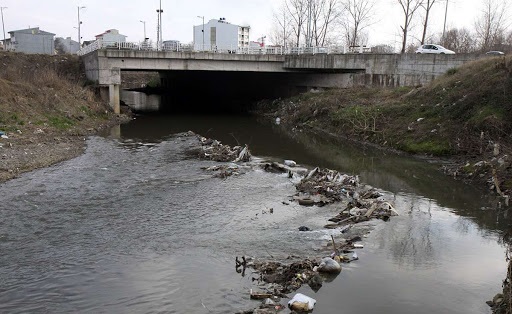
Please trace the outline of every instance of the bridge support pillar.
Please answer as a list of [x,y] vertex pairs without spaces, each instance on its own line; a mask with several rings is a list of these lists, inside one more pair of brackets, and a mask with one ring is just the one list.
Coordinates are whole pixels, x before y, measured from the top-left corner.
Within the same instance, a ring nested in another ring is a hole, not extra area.
[[110,84],[109,87],[109,101],[111,108],[113,108],[115,114],[120,114],[120,85],[118,84]]

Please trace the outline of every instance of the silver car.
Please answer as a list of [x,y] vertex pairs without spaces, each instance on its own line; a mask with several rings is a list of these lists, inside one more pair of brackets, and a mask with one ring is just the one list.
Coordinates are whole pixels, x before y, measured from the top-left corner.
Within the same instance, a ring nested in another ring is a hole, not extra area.
[[427,44],[420,46],[416,51],[417,54],[455,54],[455,52],[451,50],[447,49],[440,45],[430,44]]

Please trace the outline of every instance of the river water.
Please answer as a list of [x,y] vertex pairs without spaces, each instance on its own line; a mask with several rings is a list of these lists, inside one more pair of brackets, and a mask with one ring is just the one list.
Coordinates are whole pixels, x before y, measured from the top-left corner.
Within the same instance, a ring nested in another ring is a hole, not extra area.
[[[346,265],[338,277],[315,293],[305,285],[298,291],[317,299],[315,313],[491,313],[485,302],[499,292],[506,272],[505,247],[500,238],[508,223],[505,213],[493,209],[493,202],[471,187],[446,177],[437,170],[439,165],[306,134],[259,122],[250,117],[230,116],[141,116],[130,123],[115,128],[107,135],[88,138],[86,154],[55,166],[25,174],[0,186],[0,313],[228,313],[257,307],[258,303],[249,299],[249,289],[254,287],[250,271],[245,277],[235,271],[235,256],[245,256],[284,258],[289,255],[316,256],[319,246],[339,231],[322,229],[328,219],[342,210],[335,205],[319,208],[282,204],[296,191],[286,175],[271,174],[257,169],[245,169],[241,175],[219,180],[200,168],[217,163],[190,159],[186,153],[192,139],[172,135],[190,130],[232,145],[247,143],[255,156],[274,160],[293,159],[302,165],[326,167],[361,176],[362,181],[378,188],[393,202],[400,215],[387,222],[373,221],[367,225],[373,230],[363,241],[365,248],[357,252],[361,260]],[[313,232],[299,232],[298,227],[304,225],[313,228]]]

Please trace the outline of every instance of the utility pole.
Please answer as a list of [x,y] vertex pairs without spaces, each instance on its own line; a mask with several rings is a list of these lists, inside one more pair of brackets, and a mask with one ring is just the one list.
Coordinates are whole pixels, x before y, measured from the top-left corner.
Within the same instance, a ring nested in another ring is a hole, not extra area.
[[5,51],[6,47],[7,49],[6,44],[5,27],[4,23],[3,10],[8,8],[6,7],[0,7],[0,11],[2,20],[3,34],[3,47]]
[[445,38],[445,34],[446,24],[447,16],[448,6],[449,0],[446,0],[446,7],[445,12],[444,23],[442,36],[442,40],[443,42]]
[[163,11],[161,5],[161,0],[160,1],[159,0],[160,4],[158,11],[157,9],[158,16],[157,31],[157,50],[159,50],[161,49],[162,37],[162,15]]
[[87,8],[84,6],[78,6],[78,38],[79,48],[81,48],[81,27],[82,21],[80,19],[80,10]]

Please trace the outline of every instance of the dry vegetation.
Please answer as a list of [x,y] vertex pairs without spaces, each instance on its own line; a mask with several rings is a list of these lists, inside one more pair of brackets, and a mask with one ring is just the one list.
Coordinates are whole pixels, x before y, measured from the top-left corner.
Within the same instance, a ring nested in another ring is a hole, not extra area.
[[81,153],[84,146],[84,136],[95,132],[112,122],[121,119],[113,114],[106,103],[100,101],[93,88],[89,87],[78,57],[69,55],[63,56],[31,55],[4,52],[0,54],[0,131],[5,132],[9,139],[0,139],[0,182],[15,177],[20,173],[68,159]]

